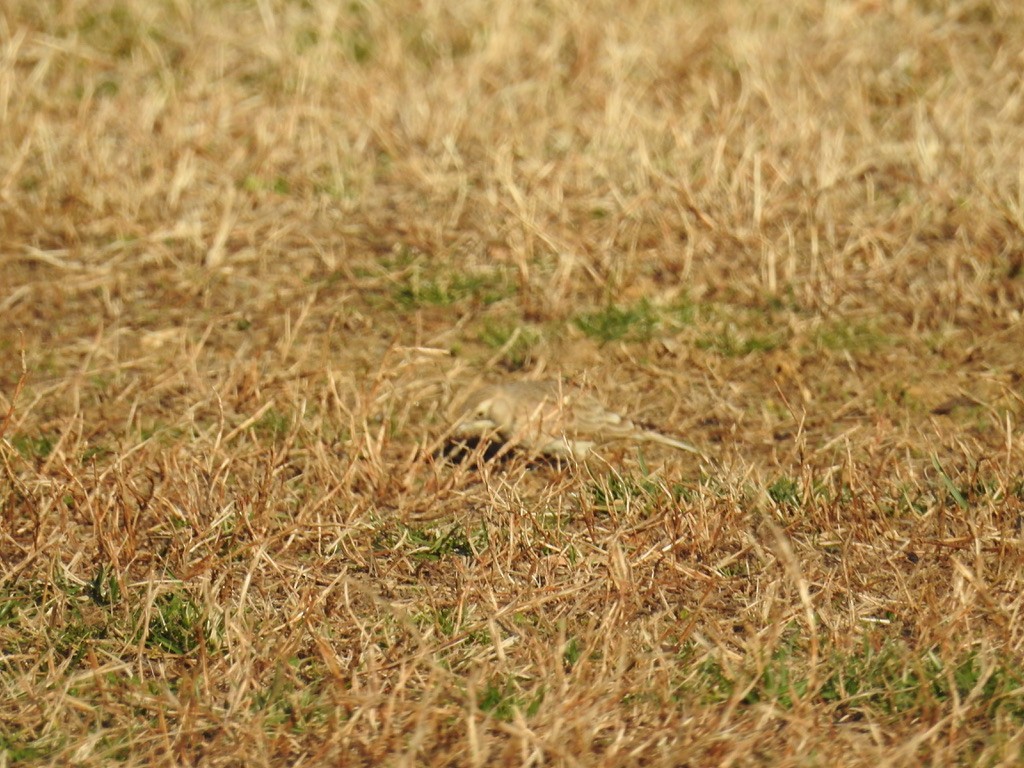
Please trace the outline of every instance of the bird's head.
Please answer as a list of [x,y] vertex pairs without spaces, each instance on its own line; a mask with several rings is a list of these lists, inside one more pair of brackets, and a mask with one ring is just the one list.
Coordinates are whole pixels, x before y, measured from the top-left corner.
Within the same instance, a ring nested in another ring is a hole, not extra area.
[[486,388],[473,394],[459,409],[461,415],[455,429],[455,434],[461,436],[483,436],[490,433],[508,434],[514,423],[514,415],[511,403],[491,388]]

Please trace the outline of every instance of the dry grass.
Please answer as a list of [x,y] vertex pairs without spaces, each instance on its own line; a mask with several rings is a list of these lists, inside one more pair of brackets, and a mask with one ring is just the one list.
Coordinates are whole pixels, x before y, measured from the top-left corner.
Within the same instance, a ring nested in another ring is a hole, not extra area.
[[[1024,15],[1011,1],[527,2],[12,0],[0,8],[0,765],[378,765],[1004,765],[1024,760],[1024,455],[1021,445],[1024,307]],[[708,461],[652,447],[618,447],[583,466],[445,461],[435,456],[453,391],[464,382],[558,372],[708,450]]]

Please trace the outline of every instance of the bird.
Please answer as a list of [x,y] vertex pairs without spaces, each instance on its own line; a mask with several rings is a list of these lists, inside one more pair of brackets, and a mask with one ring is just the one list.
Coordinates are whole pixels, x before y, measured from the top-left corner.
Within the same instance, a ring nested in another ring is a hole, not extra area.
[[603,406],[597,399],[575,387],[559,380],[530,380],[483,385],[456,401],[458,418],[452,431],[454,438],[473,438],[508,443],[518,447],[530,454],[558,458],[570,456],[578,460],[585,458],[597,444],[617,440],[646,441],[701,455],[701,451],[692,445],[643,426]]

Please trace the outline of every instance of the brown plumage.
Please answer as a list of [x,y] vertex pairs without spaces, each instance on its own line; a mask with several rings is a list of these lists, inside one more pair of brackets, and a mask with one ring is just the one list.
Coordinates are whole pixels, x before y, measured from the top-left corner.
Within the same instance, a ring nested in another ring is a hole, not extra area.
[[529,453],[553,456],[571,455],[578,459],[587,455],[597,443],[619,440],[649,441],[698,454],[702,453],[692,445],[635,424],[631,420],[605,408],[599,401],[575,388],[557,381],[520,381],[483,386],[467,395],[458,408],[459,417],[454,430],[455,437],[496,438],[519,446]]

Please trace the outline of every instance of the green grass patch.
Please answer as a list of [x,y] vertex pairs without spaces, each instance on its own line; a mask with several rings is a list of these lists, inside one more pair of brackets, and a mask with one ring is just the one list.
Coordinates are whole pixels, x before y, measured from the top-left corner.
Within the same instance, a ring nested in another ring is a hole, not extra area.
[[595,509],[607,512],[612,512],[620,510],[630,505],[635,509],[642,509],[650,506],[663,490],[655,483],[645,478],[638,479],[616,473],[609,473],[598,482],[591,486],[591,495]]
[[[899,640],[887,640],[878,645],[866,639],[858,652],[828,652],[815,673],[819,683],[813,693],[810,688],[807,651],[798,643],[796,633],[779,644],[743,701],[745,705],[752,706],[763,703],[790,709],[809,696],[815,701],[875,716],[924,716],[946,706],[955,699],[963,701],[971,697],[976,708],[987,717],[1005,716],[1024,726],[1024,675],[1017,664],[1004,657],[971,651],[952,659],[944,659],[934,651],[916,652]],[[750,686],[742,669],[731,672],[714,660],[705,658],[685,673],[687,679],[676,690],[674,698],[681,702],[697,699],[705,703],[718,703],[728,700],[737,689]],[[682,662],[697,650],[691,643],[679,657]]]
[[799,481],[794,478],[788,477],[780,477],[771,483],[768,487],[767,491],[769,496],[774,503],[784,507],[791,508],[799,507],[802,499],[801,489]]
[[257,193],[271,192],[279,195],[288,195],[291,191],[291,185],[287,179],[282,176],[278,176],[271,179],[266,179],[259,177],[250,175],[245,177],[241,185],[244,190],[248,192]]
[[528,717],[535,716],[543,702],[545,694],[544,686],[540,686],[532,696],[522,690],[517,680],[511,677],[504,679],[499,678],[488,682],[484,688],[478,695],[478,706],[480,710],[489,714],[499,720],[506,722],[512,721],[518,712]]
[[414,265],[403,280],[393,291],[393,299],[402,309],[415,309],[429,307],[448,307],[470,299],[487,306],[515,294],[514,286],[498,273],[470,274],[459,272],[428,273],[418,265]]
[[146,645],[170,654],[187,655],[196,650],[203,641],[209,642],[210,638],[209,628],[202,611],[194,601],[182,590],[176,590],[156,597],[146,636]]
[[460,525],[453,525],[445,531],[435,531],[401,525],[401,536],[388,535],[381,538],[381,546],[399,547],[408,550],[410,555],[421,560],[437,561],[450,556],[468,557],[474,554],[474,549],[479,552],[488,545],[488,530],[483,526],[472,536]]
[[574,320],[575,325],[587,336],[603,343],[622,340],[635,342],[646,341],[652,338],[659,323],[658,313],[647,300],[642,300],[634,305],[623,307],[611,304],[600,310],[578,314]]
[[280,441],[286,437],[291,427],[291,420],[287,415],[280,412],[275,409],[271,408],[252,426],[258,437],[269,439],[273,441]]
[[772,351],[783,346],[785,341],[784,335],[780,333],[749,333],[733,328],[728,328],[717,332],[698,337],[695,342],[696,346],[700,349],[719,354],[725,357],[735,358]]
[[477,338],[489,347],[496,350],[505,349],[500,362],[507,370],[522,370],[531,358],[531,352],[540,339],[540,333],[530,327],[510,321],[485,321],[482,329]]
[[814,350],[822,350],[848,352],[852,354],[878,352],[893,346],[895,342],[892,336],[881,331],[873,323],[863,322],[849,322],[842,320],[834,320],[817,328],[812,335],[810,353]]
[[54,439],[47,435],[32,436],[24,435],[15,435],[10,441],[13,447],[24,457],[30,459],[44,459],[48,457],[56,444]]

